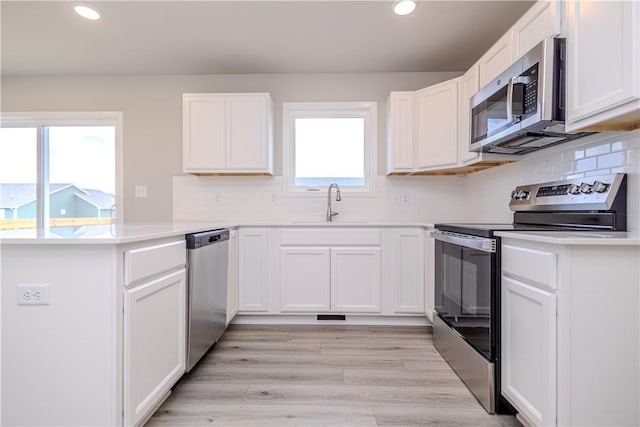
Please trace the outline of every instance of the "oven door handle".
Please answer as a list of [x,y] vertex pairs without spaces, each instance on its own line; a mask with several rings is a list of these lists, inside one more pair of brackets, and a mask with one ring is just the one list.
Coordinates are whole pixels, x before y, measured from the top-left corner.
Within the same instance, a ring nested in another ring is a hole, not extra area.
[[436,230],[431,232],[431,237],[437,240],[485,252],[492,253],[496,253],[496,239],[486,238],[475,236],[466,235]]

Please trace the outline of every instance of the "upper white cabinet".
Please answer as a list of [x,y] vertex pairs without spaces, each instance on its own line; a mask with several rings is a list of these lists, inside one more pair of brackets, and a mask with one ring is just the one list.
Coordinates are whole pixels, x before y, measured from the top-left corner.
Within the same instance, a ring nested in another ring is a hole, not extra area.
[[387,150],[387,174],[412,172],[415,168],[414,145],[416,140],[415,135],[415,120],[414,115],[415,113],[416,91],[405,91],[403,92],[391,92],[387,102],[387,134],[388,139]]
[[516,59],[522,56],[544,39],[551,37],[564,35],[564,25],[566,18],[566,4],[564,1],[546,0],[540,0],[513,26],[513,58]]
[[416,91],[417,103],[417,170],[439,166],[453,165],[457,164],[458,146],[457,132],[458,128],[458,86],[460,79],[457,78]]
[[470,121],[471,109],[471,99],[479,89],[479,66],[477,63],[460,78],[459,93],[458,126],[458,136],[459,158],[460,162],[464,164],[471,162],[479,158],[481,153],[469,151],[471,130],[470,129],[471,125]]
[[208,94],[183,94],[183,171],[189,173],[273,174],[273,103],[269,93],[220,94]]
[[568,9],[568,25],[567,44],[568,62],[567,67],[568,73],[567,130],[585,129],[614,129],[629,128],[640,125],[640,2],[620,0],[621,1],[570,1]]
[[513,31],[511,30],[504,35],[482,56],[478,62],[479,71],[480,87],[484,86],[501,73],[513,63],[513,52],[512,43]]

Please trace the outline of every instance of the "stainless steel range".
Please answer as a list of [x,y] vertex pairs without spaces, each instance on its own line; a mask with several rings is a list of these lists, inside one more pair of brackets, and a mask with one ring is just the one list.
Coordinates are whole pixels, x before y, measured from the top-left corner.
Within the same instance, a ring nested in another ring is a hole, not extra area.
[[524,231],[565,231],[569,230],[594,231],[626,231],[627,194],[625,173],[571,180],[519,186],[512,191],[509,206],[515,213],[511,224],[437,224],[431,235],[436,241],[435,258],[435,290],[434,345],[489,413],[513,413],[513,408],[500,394],[500,242],[494,233],[502,230]]

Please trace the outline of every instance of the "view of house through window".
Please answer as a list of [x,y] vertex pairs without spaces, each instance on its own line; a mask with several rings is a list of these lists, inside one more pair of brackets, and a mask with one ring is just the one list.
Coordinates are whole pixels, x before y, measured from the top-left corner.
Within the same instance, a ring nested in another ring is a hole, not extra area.
[[[89,225],[108,225],[114,222],[116,198],[116,157],[115,126],[42,126],[40,127],[0,128],[0,229],[16,229],[35,228],[38,224],[37,219],[41,217],[44,227],[48,226],[50,231],[61,236],[68,236]],[[38,169],[40,169],[40,183],[44,189],[42,199],[38,194]],[[42,148],[38,154],[38,145]]]

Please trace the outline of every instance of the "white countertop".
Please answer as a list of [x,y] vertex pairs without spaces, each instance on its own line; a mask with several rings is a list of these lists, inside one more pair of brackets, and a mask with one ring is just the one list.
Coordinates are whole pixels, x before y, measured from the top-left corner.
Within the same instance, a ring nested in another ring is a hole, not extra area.
[[640,245],[640,233],[636,232],[599,232],[577,231],[501,231],[494,234],[503,238],[511,238],[529,241],[554,244],[567,245],[598,245],[602,246],[613,245]]
[[305,221],[246,221],[240,222],[219,221],[215,222],[135,223],[117,225],[106,225],[81,227],[71,235],[62,236],[52,232],[45,233],[41,229],[7,230],[0,231],[0,244],[9,244],[120,244],[176,236],[191,233],[222,228],[235,228],[240,226],[253,227],[416,227],[431,228],[434,224],[415,222],[371,221],[350,222],[346,221],[325,222]]

